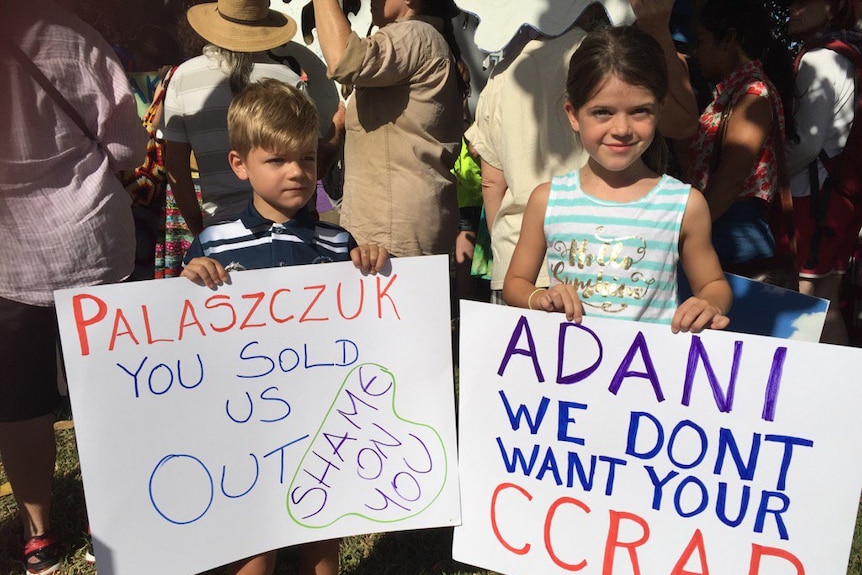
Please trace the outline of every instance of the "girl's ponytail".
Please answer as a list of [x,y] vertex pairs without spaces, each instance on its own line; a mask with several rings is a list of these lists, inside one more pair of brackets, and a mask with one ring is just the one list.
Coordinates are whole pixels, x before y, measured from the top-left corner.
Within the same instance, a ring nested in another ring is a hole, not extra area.
[[666,173],[670,157],[670,153],[669,148],[665,139],[656,127],[654,138],[650,145],[641,157],[642,160],[647,167],[654,172],[660,175]]

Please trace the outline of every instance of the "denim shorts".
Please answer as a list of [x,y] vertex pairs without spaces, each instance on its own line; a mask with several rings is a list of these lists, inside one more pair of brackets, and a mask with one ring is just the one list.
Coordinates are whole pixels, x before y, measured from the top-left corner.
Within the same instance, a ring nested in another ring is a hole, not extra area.
[[713,222],[712,241],[717,254],[722,265],[736,264],[760,258],[767,258],[773,256],[775,252],[775,242],[764,215],[767,211],[765,205],[761,200],[754,199],[735,202],[717,221]]

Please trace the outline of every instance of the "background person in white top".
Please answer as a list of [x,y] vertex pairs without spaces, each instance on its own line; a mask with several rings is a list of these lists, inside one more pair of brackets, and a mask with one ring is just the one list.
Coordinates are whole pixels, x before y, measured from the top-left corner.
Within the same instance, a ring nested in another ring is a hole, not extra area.
[[[816,43],[829,33],[855,26],[855,18],[850,0],[792,0],[788,30],[791,37],[813,46],[800,58],[796,79],[796,96],[794,115],[798,139],[787,143],[786,154],[794,203],[800,258],[800,292],[831,300],[821,341],[845,345],[848,341],[847,332],[838,306],[843,273],[848,261],[837,261],[837,254],[852,248],[844,244],[855,245],[857,230],[835,229],[835,235],[822,237],[818,246],[811,244],[814,222],[811,210],[812,195],[808,165],[816,161],[818,186],[822,186],[828,173],[817,159],[821,149],[830,157],[842,152],[854,118],[854,108],[856,103],[855,68],[848,59],[831,50],[816,47]],[[817,256],[816,263],[808,258],[812,245]],[[846,227],[841,222],[825,221],[832,227]]]
[[[266,51],[286,43],[295,35],[297,26],[294,20],[282,13],[268,9],[268,0],[221,0],[197,5],[188,10],[187,17],[193,29],[210,43],[201,55],[180,65],[169,84],[164,107],[164,135],[166,142],[165,161],[176,202],[191,232],[196,235],[207,225],[239,217],[251,196],[251,189],[247,182],[240,181],[230,168],[227,157],[230,149],[227,127],[227,110],[231,100],[247,83],[264,78],[273,78],[297,87],[303,85],[300,77],[289,68],[269,58]],[[191,174],[190,155],[193,151],[199,168],[203,212],[199,209]]]

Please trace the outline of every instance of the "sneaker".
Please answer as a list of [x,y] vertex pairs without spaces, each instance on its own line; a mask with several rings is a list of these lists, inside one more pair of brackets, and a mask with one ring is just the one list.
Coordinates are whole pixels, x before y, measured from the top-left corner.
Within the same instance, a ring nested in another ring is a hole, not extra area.
[[23,560],[29,575],[47,575],[55,572],[60,568],[61,558],[59,541],[50,532],[42,535],[32,537],[26,541],[23,547]]
[[88,526],[87,547],[85,554],[85,560],[87,564],[93,565],[96,563],[96,559],[94,553],[91,535]]

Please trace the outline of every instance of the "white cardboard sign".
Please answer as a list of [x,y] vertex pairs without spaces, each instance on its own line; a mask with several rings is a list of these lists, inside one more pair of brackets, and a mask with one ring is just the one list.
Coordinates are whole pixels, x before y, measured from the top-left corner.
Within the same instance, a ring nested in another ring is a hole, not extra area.
[[233,273],[231,285],[209,290],[183,278],[58,291],[56,300],[88,509],[100,575],[187,574],[203,571],[250,555],[297,543],[362,533],[454,525],[460,521],[455,436],[447,257],[393,259],[390,274],[365,277],[349,263],[291,267]]
[[459,446],[463,525],[455,530],[453,558],[509,575],[580,573],[587,575],[842,575],[846,572],[862,480],[858,441],[862,433],[862,387],[858,378],[861,350],[719,331],[673,335],[668,327],[587,317],[580,327],[567,322],[562,315],[474,303],[463,303],[461,311]]

